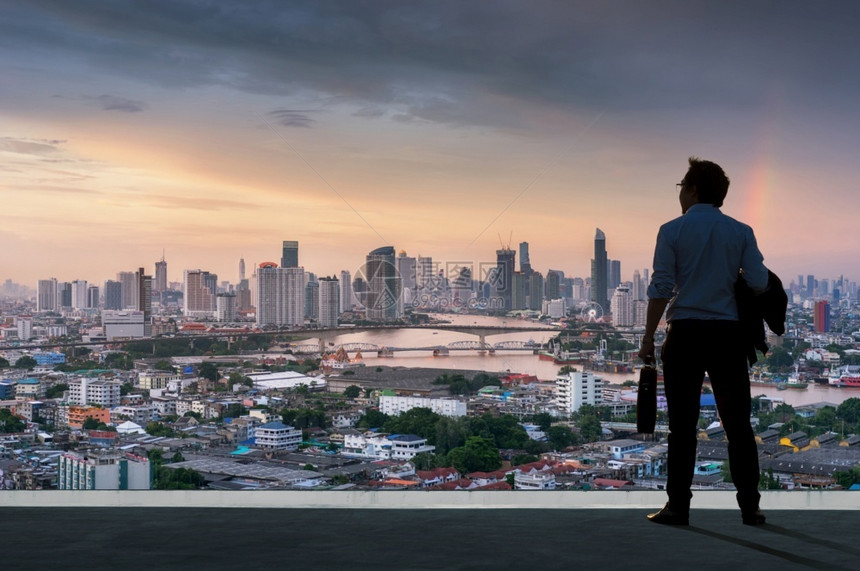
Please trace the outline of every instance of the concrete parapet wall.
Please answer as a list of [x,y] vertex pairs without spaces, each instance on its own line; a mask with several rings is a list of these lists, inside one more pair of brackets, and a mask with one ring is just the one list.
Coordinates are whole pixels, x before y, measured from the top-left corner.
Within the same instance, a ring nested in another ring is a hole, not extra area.
[[[646,509],[662,506],[666,497],[663,492],[649,491],[408,491],[131,491],[52,491],[0,491],[0,507],[111,507],[132,508],[137,507],[182,508],[348,509]],[[860,494],[844,491],[769,491],[762,494],[762,510],[860,510]],[[734,491],[700,491],[694,494],[692,509],[736,509]]]

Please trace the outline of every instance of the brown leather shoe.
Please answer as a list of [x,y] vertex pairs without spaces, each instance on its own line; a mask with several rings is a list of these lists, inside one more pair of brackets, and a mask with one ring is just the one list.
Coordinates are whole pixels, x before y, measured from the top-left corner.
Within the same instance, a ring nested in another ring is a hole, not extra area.
[[760,509],[756,509],[755,511],[742,511],[742,521],[744,525],[756,526],[766,524],[766,517]]
[[652,522],[665,525],[685,526],[689,525],[689,512],[676,512],[670,509],[668,502],[664,507],[657,512],[647,515],[647,518]]

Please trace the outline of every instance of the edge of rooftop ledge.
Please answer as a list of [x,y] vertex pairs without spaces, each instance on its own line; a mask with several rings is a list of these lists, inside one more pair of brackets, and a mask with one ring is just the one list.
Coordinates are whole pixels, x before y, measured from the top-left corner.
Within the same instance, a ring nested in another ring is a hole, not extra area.
[[[0,507],[143,508],[249,508],[272,509],[649,509],[661,506],[665,501],[665,493],[657,491],[357,491],[214,491],[187,490],[165,491],[70,491],[49,490],[45,491],[0,491]],[[762,494],[762,510],[860,510],[860,494],[847,491],[769,491]],[[737,509],[734,491],[699,491],[694,493],[692,509]]]

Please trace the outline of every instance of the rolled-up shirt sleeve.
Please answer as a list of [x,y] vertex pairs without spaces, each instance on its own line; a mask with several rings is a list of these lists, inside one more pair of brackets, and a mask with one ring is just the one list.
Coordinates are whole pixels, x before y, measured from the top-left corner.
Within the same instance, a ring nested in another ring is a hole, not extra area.
[[676,267],[675,252],[672,246],[667,227],[665,225],[660,228],[657,238],[653,263],[653,271],[652,278],[647,290],[648,299],[671,299],[674,295],[674,291],[676,283]]
[[767,289],[768,281],[768,271],[763,262],[763,256],[758,248],[756,239],[753,230],[746,226],[745,246],[742,258],[742,262],[743,278],[749,287],[756,293],[761,293]]

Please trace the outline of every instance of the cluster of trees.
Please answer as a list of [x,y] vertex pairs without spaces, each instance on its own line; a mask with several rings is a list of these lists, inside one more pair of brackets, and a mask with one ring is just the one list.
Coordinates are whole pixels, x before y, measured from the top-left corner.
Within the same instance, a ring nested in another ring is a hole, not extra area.
[[447,385],[451,394],[464,395],[473,394],[483,387],[488,386],[502,386],[498,377],[484,373],[478,373],[470,380],[461,374],[448,374],[446,373],[436,378],[432,383],[438,385]]
[[0,411],[0,433],[18,433],[23,432],[26,428],[26,422],[19,418],[13,415],[9,409],[3,408]]
[[597,409],[593,407],[585,407],[574,417],[578,432],[565,425],[553,425],[553,418],[545,413],[536,415],[529,420],[540,426],[547,436],[547,442],[539,442],[531,439],[517,418],[512,415],[493,415],[488,413],[477,417],[443,417],[426,408],[415,408],[397,416],[389,416],[371,408],[359,421],[358,426],[362,428],[378,428],[389,433],[414,434],[428,439],[428,443],[436,447],[434,454],[420,453],[415,460],[417,469],[452,466],[463,472],[496,470],[502,464],[498,449],[522,449],[527,454],[519,456],[514,460],[523,463],[543,452],[563,449],[569,446],[599,440],[601,432]]
[[[171,469],[164,466],[165,460],[163,456],[163,452],[161,448],[153,448],[148,453],[148,457],[153,469],[153,489],[164,490],[197,489],[202,488],[206,483],[203,475],[193,469],[187,468],[183,468]],[[180,462],[184,461],[184,457],[177,451],[169,460],[170,463]]]
[[96,430],[103,431],[116,432],[116,427],[108,425],[102,421],[100,421],[93,417],[87,417],[82,426],[83,429],[88,430]]
[[797,415],[793,406],[783,403],[777,405],[772,412],[764,413],[759,412],[760,402],[760,397],[753,397],[753,413],[758,415],[761,427],[777,423],[783,423],[780,429],[780,435],[785,436],[791,433],[801,431],[812,437],[828,432],[833,432],[844,435],[860,432],[860,398],[854,397],[847,399],[836,407],[826,406],[818,410],[814,416],[807,418]]

